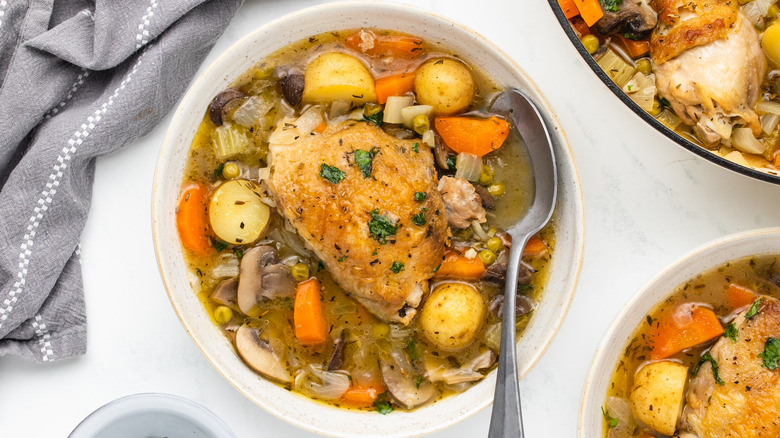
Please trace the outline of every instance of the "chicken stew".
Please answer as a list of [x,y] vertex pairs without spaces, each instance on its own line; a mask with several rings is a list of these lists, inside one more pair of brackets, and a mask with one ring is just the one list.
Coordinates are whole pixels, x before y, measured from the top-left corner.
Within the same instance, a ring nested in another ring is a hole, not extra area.
[[780,255],[768,255],[739,259],[701,274],[683,284],[647,314],[646,319],[640,322],[613,374],[604,407],[604,437],[611,438],[676,436],[682,438],[744,438],[780,436],[780,295]]
[[[511,238],[502,229],[523,215],[533,192],[533,175],[519,138],[507,120],[484,109],[501,86],[441,44],[390,31],[365,29],[320,34],[290,45],[263,59],[212,100],[190,148],[176,213],[179,234],[194,286],[205,307],[245,363],[260,375],[295,392],[339,407],[378,411],[409,410],[470,388],[494,368],[499,346],[506,264]],[[524,329],[544,288],[555,241],[554,220],[526,246],[518,296],[518,334]]]
[[686,139],[737,164],[774,175],[780,174],[780,75],[780,23],[777,19],[779,9],[776,0],[694,0],[685,2],[674,0],[558,0],[563,12],[585,48],[607,75],[639,106],[663,124]]

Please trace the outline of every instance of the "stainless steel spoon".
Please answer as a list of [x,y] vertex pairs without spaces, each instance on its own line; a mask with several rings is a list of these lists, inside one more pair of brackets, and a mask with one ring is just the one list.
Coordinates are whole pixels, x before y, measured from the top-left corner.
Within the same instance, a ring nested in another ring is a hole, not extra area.
[[535,184],[533,200],[529,210],[522,219],[506,231],[512,236],[512,241],[506,275],[505,297],[503,315],[501,341],[496,385],[488,438],[524,438],[519,392],[519,382],[516,358],[515,306],[516,302],[518,270],[524,248],[530,237],[537,233],[550,220],[555,204],[557,189],[557,176],[555,160],[551,139],[541,116],[534,104],[518,90],[510,89],[500,94],[493,102],[490,109],[491,112],[505,115],[512,120],[526,146],[531,161]]

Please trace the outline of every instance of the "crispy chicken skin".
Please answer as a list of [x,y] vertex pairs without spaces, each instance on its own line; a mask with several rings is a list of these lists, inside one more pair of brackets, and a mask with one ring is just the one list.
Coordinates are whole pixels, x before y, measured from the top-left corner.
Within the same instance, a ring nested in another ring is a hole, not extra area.
[[[447,222],[430,149],[418,142],[394,138],[370,123],[348,121],[327,129],[324,133],[307,136],[289,145],[272,145],[270,159],[271,172],[268,181],[269,189],[277,204],[279,213],[287,220],[322,261],[334,279],[370,311],[384,320],[408,323],[413,318],[422,299],[429,292],[428,281],[443,259],[447,229]],[[374,153],[369,177],[365,177],[356,162],[357,149]],[[320,176],[322,164],[336,167],[346,175],[335,183]],[[375,219],[397,230],[383,239],[371,231],[369,224]],[[415,192],[426,193],[423,202],[415,200]],[[412,147],[418,143],[417,152]]]
[[763,360],[757,356],[763,352],[767,337],[780,338],[780,301],[766,296],[756,315],[749,320],[745,318],[746,310],[739,314],[734,322],[738,330],[737,342],[722,337],[709,352],[717,362],[719,375],[725,385],[716,384],[710,364],[703,364],[695,378],[691,380],[686,398],[687,404],[683,412],[682,423],[701,438],[769,438],[780,437],[780,370],[771,371],[763,366]]
[[755,135],[759,135],[761,130],[759,118],[752,108],[758,99],[761,81],[765,68],[765,61],[756,30],[736,8],[736,3],[728,0],[656,0],[653,5],[659,10],[660,21],[651,38],[651,50],[659,95],[669,101],[676,114],[688,125],[693,126],[700,139],[707,144],[714,144],[730,137],[733,126],[738,123],[750,127]]

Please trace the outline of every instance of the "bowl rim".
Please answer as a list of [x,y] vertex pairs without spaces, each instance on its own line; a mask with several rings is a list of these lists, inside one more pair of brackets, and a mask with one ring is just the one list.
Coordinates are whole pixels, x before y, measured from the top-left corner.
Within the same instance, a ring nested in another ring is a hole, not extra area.
[[[769,237],[780,238],[780,227],[766,227],[722,236],[700,245],[682,256],[664,268],[643,285],[621,309],[612,321],[609,327],[603,335],[595,351],[587,373],[580,404],[579,417],[577,423],[578,434],[579,438],[594,438],[585,435],[588,424],[585,411],[598,400],[602,406],[607,394],[595,394],[595,381],[597,376],[606,371],[605,366],[610,365],[609,371],[610,375],[614,371],[615,363],[605,364],[607,357],[612,351],[610,347],[615,347],[615,342],[620,341],[618,346],[621,351],[628,339],[636,328],[639,321],[632,325],[632,332],[621,335],[618,330],[631,311],[637,307],[644,296],[655,290],[655,285],[662,282],[666,277],[674,275],[676,271],[694,262],[700,257],[719,249],[747,240]],[[749,253],[735,257],[731,257],[724,262],[710,263],[699,272],[717,267],[728,261],[749,256]],[[650,308],[656,305],[672,292],[665,291],[661,299],[653,303]],[[689,276],[683,282],[693,278]],[[676,284],[672,287],[676,288],[680,284]],[[761,254],[770,254],[765,251]]]
[[139,393],[120,397],[104,404],[93,411],[82,420],[78,424],[68,436],[70,438],[92,438],[96,432],[100,432],[108,425],[129,415],[153,411],[162,413],[173,414],[188,421],[209,433],[222,438],[236,438],[235,434],[224,421],[210,410],[196,402],[178,395],[163,393]]
[[563,30],[581,57],[606,87],[634,113],[659,132],[685,149],[709,161],[734,172],[762,181],[780,185],[780,172],[776,175],[759,171],[751,167],[745,167],[718,155],[692,142],[670,129],[648,113],[637,104],[619,87],[612,81],[591,56],[575,33],[563,12],[557,0],[547,0]]
[[[585,221],[584,217],[583,196],[579,174],[569,142],[558,118],[549,102],[536,84],[514,60],[492,42],[472,29],[450,18],[416,6],[381,2],[367,2],[356,0],[348,0],[317,5],[297,10],[279,17],[255,28],[232,44],[210,63],[206,68],[191,84],[174,113],[158,156],[152,191],[152,230],[157,262],[166,292],[177,316],[192,340],[210,364],[235,388],[250,401],[276,417],[299,428],[320,434],[335,436],[353,436],[346,433],[337,434],[300,420],[285,416],[280,412],[261,403],[248,393],[215,362],[202,343],[193,335],[191,323],[186,320],[175,303],[168,280],[164,274],[161,230],[157,218],[160,212],[158,206],[161,160],[174,141],[170,139],[173,124],[178,119],[189,94],[214,68],[228,58],[229,54],[267,28],[276,26],[289,20],[326,10],[357,6],[380,11],[389,10],[426,16],[430,19],[445,22],[450,26],[470,35],[482,45],[496,53],[493,57],[507,64],[524,83],[536,93],[538,103],[544,109],[548,124],[552,123],[560,141],[558,145],[561,153],[565,154],[572,176],[572,209],[577,215],[573,218],[572,259],[575,263],[567,273],[571,279],[566,285],[566,299],[557,318],[550,322],[552,329],[544,337],[534,358],[520,374],[521,379],[536,365],[549,347],[562,326],[575,294],[583,262]],[[414,434],[420,436],[440,431],[476,414],[492,403],[492,397],[480,402],[464,414],[448,422],[434,425]],[[393,434],[391,436],[412,436],[409,432]],[[308,403],[322,404],[302,396]]]

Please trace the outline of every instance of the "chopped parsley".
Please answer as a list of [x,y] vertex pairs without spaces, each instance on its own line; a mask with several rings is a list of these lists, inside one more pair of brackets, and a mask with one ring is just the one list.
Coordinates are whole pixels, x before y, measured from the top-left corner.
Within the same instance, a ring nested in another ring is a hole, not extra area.
[[318,261],[317,272],[318,272],[325,269],[325,267],[322,261]]
[[387,392],[384,392],[377,395],[376,399],[374,400],[373,404],[377,411],[378,412],[383,415],[386,415],[393,411],[393,408],[389,401]]
[[666,108],[671,106],[670,102],[666,98],[662,97],[658,99],[661,106],[661,108]]
[[427,208],[422,208],[421,212],[412,216],[412,221],[415,225],[422,226],[426,224],[427,222],[425,218],[425,213],[427,210]]
[[368,116],[363,115],[365,119],[373,123],[377,126],[381,126],[382,125],[383,117],[383,111],[380,110],[380,111],[372,115]]
[[603,5],[605,10],[611,12],[618,12],[618,11],[619,6],[623,3],[623,0],[600,0],[600,3]]
[[382,244],[385,244],[387,237],[395,235],[399,225],[394,224],[388,217],[379,214],[377,208],[369,212],[372,218],[368,223],[369,231],[370,236]]
[[285,297],[281,302],[282,306],[285,308],[289,310],[293,310],[294,308],[293,302],[291,298],[289,297]]
[[401,271],[404,270],[404,263],[399,263],[401,262],[394,261],[392,264],[392,266],[390,268],[391,271],[397,274]]
[[225,163],[220,163],[218,167],[215,169],[214,174],[214,178],[218,178],[222,173],[224,169]]
[[608,428],[612,429],[613,428],[617,427],[617,426],[619,422],[618,418],[612,417],[609,414],[607,410],[603,407],[602,408],[602,412],[604,417],[607,422]]
[[416,383],[416,387],[418,390],[422,381],[423,377],[421,375],[417,377]]
[[762,304],[764,300],[760,299],[753,303],[749,309],[745,316],[746,319],[752,319],[757,313],[758,315],[758,307]]
[[717,384],[721,385],[725,385],[725,383],[720,377],[718,371],[718,364],[716,360],[711,356],[709,352],[706,352],[701,358],[699,362],[693,371],[694,375],[698,373],[702,365],[706,362],[710,363],[714,378]]
[[215,240],[212,240],[211,243],[217,252],[220,252],[226,248],[227,248],[228,244],[227,243]]
[[780,340],[773,337],[769,337],[765,343],[765,348],[763,352],[758,355],[758,357],[763,359],[763,366],[770,370],[776,370],[780,365]]
[[405,349],[408,354],[411,361],[417,361],[420,357],[420,353],[414,338],[409,338],[406,345]]
[[736,343],[738,335],[738,330],[733,322],[731,324],[727,326],[724,332],[723,337],[730,339],[734,343]]
[[412,147],[412,149],[415,153],[419,153],[419,148],[418,150],[419,143],[415,142]]
[[234,248],[234,253],[239,260],[241,260],[243,256],[244,252],[243,250],[236,248],[235,250]]
[[322,163],[320,171],[319,176],[334,184],[340,182],[347,174],[334,166],[332,166]]
[[342,262],[348,257],[345,255],[341,257],[338,260],[338,262]]
[[427,193],[423,192],[415,192],[414,196],[414,200],[417,202],[424,202],[427,197]]
[[453,155],[448,155],[446,159],[447,168],[451,170],[456,170],[457,156]]
[[373,159],[379,150],[379,149],[375,147],[368,151],[359,149],[355,151],[355,162],[365,178],[369,178],[371,176]]

